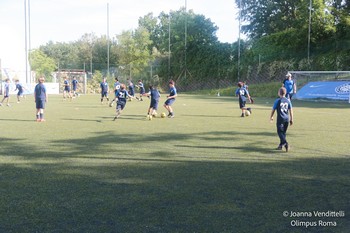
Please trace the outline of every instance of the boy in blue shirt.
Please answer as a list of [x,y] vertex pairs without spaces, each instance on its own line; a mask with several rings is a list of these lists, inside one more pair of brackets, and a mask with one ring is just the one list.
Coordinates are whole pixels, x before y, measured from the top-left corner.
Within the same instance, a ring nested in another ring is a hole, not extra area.
[[127,101],[127,97],[130,98],[135,98],[131,96],[126,89],[126,88],[125,84],[121,84],[120,87],[120,88],[117,93],[117,102],[116,111],[116,115],[113,120],[114,121],[119,118],[122,112],[125,107]]
[[48,96],[47,94],[45,85],[43,84],[45,80],[44,77],[40,77],[39,79],[39,83],[35,86],[34,93],[34,97],[36,105],[36,120],[37,122],[41,122],[45,121],[44,116],[45,103],[48,102]]
[[76,77],[73,77],[72,83],[73,97],[79,96],[78,95],[78,93],[76,93],[77,89],[78,81],[77,82]]
[[294,81],[293,79],[292,81],[292,76],[289,72],[286,76],[286,78],[283,82],[282,87],[286,88],[286,98],[290,99],[291,100],[292,100],[293,94],[296,93],[296,85]]
[[279,89],[278,94],[280,98],[277,99],[274,103],[270,117],[270,121],[273,122],[273,117],[276,110],[277,114],[277,123],[276,121],[277,132],[280,139],[280,143],[278,147],[277,146],[277,150],[282,150],[283,145],[288,153],[289,148],[289,145],[286,139],[286,135],[289,124],[293,126],[293,112],[292,105],[289,99],[285,98],[287,90],[283,87]]
[[235,95],[239,97],[239,106],[242,112],[241,115],[241,117],[244,117],[245,115],[245,111],[249,111],[251,114],[251,108],[246,108],[246,103],[247,97],[251,104],[251,99],[248,90],[243,87],[243,83],[242,82],[238,82],[238,88],[236,90]]
[[137,100],[142,101],[143,101],[142,97],[145,93],[145,88],[143,83],[142,80],[138,80],[138,85],[136,85],[139,89],[140,93],[140,97],[136,97]]
[[147,93],[142,94],[151,98],[150,106],[148,110],[148,118],[151,118],[156,116],[157,114],[157,112],[156,112],[158,108],[159,100],[160,96],[161,96],[157,88],[152,85],[149,86],[149,92]]
[[22,84],[19,83],[19,80],[17,80],[15,81],[16,85],[16,89],[14,91],[18,90],[17,97],[17,103],[20,103],[20,97],[23,97],[23,93],[25,88],[24,88]]
[[6,100],[7,106],[10,107],[9,101],[10,93],[10,79],[6,79],[6,81],[4,87],[4,96],[0,104],[1,107],[2,105],[6,98]]
[[128,83],[129,95],[133,97],[134,97],[135,93],[134,87],[135,89],[135,87],[131,79],[130,81],[129,79]]
[[119,80],[116,76],[114,86],[114,92],[115,96],[112,100],[109,105],[111,107],[113,106],[113,102],[116,101],[117,97],[117,94],[120,88],[120,85]]
[[64,85],[63,96],[64,100],[66,100],[67,94],[70,99],[72,98],[70,91],[70,87],[69,82],[66,76],[64,79],[63,87]]
[[171,106],[175,101],[175,99],[177,96],[177,91],[175,86],[175,82],[172,80],[170,80],[169,83],[169,95],[167,96],[167,100],[165,101],[164,106],[167,110],[169,112],[168,117],[170,118],[174,118],[174,114],[173,110]]
[[104,96],[107,100],[107,105],[109,101],[108,95],[109,89],[109,88],[108,84],[105,77],[104,79],[103,77],[103,81],[100,83],[101,91],[101,104],[103,104],[103,102]]

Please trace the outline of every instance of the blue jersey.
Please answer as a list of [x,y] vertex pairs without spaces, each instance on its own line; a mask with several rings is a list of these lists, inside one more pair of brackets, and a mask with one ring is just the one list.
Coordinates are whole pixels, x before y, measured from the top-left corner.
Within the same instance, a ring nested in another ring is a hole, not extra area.
[[237,88],[237,91],[236,89],[235,95],[238,96],[241,101],[246,101],[246,97],[247,98],[249,94],[248,90],[243,87],[239,88]]
[[134,96],[134,84],[131,82],[130,81],[128,88],[129,86],[129,94],[133,96]]
[[127,98],[129,95],[127,91],[125,90],[118,90],[116,94],[117,99],[118,97],[118,102],[126,103],[127,99]]
[[23,86],[22,85],[18,83],[17,85],[16,83],[16,91],[17,89],[19,93],[22,93],[23,91]]
[[146,93],[145,92],[144,84],[141,82],[139,82],[139,85],[138,85],[140,89],[140,93],[142,94]]
[[9,96],[10,86],[10,84],[9,83],[5,83],[4,90],[4,96]]
[[38,100],[45,101],[46,99],[46,88],[44,84],[40,83],[36,85],[34,91],[36,100]]
[[177,95],[177,91],[175,87],[171,87],[169,90],[169,96],[173,96]]
[[120,85],[119,81],[118,81],[114,83],[114,90],[116,91],[120,89]]
[[286,89],[287,93],[293,93],[294,91],[294,80],[285,79],[283,82],[283,85]]
[[155,101],[159,101],[160,95],[159,91],[157,89],[153,89],[149,91],[149,93],[151,97],[151,102],[152,100]]
[[104,93],[108,92],[108,83],[106,82],[101,82],[100,86],[101,88],[101,92]]
[[69,84],[68,80],[64,80],[64,88],[65,90],[69,90]]
[[284,122],[289,122],[289,112],[292,107],[290,100],[285,97],[283,97],[275,100],[273,107],[274,108],[272,109],[277,111],[277,124],[286,123]]
[[72,86],[73,90],[76,90],[77,88],[78,81],[75,79],[73,79],[72,82]]

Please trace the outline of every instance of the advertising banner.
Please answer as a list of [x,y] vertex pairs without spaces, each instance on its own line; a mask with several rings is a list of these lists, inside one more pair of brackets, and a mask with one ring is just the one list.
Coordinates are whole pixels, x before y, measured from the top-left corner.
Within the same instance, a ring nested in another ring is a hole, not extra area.
[[299,90],[296,94],[296,98],[299,99],[314,99],[337,100],[342,100],[347,101],[349,100],[350,90],[350,81],[322,81],[318,82],[310,82],[308,83]]

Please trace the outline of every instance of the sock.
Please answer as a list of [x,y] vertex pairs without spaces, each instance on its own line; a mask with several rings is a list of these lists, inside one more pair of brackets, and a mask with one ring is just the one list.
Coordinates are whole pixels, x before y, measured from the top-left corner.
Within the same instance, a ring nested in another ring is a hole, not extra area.
[[40,119],[43,119],[44,114],[42,113],[40,113]]

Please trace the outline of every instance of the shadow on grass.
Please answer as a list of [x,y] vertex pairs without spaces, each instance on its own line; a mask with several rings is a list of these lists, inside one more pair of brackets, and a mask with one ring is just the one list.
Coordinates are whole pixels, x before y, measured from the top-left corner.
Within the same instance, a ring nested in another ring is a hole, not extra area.
[[[0,188],[2,197],[0,201],[0,232],[7,232],[304,232],[305,227],[291,227],[291,221],[336,221],[337,227],[308,227],[307,232],[346,232],[350,226],[349,218],[283,217],[283,212],[314,211],[345,211],[345,217],[350,211],[350,162],[348,158],[332,158],[269,160],[237,160],[227,161],[213,160],[202,161],[193,157],[189,159],[179,159],[182,155],[175,148],[191,148],[193,153],[197,146],[177,145],[173,142],[179,140],[186,142],[193,137],[216,137],[221,132],[213,132],[206,135],[173,134],[149,135],[120,135],[110,132],[104,132],[83,139],[65,140],[53,140],[49,146],[55,149],[45,150],[41,145],[35,146],[21,143],[21,140],[1,140],[0,157]],[[221,148],[207,145],[198,146],[209,151],[206,153],[215,155],[215,150],[228,149],[233,151],[233,157],[245,156],[246,149],[236,145]],[[160,142],[164,147],[152,147],[153,142]],[[269,153],[256,146],[256,152]],[[247,144],[254,148],[253,143]]]

